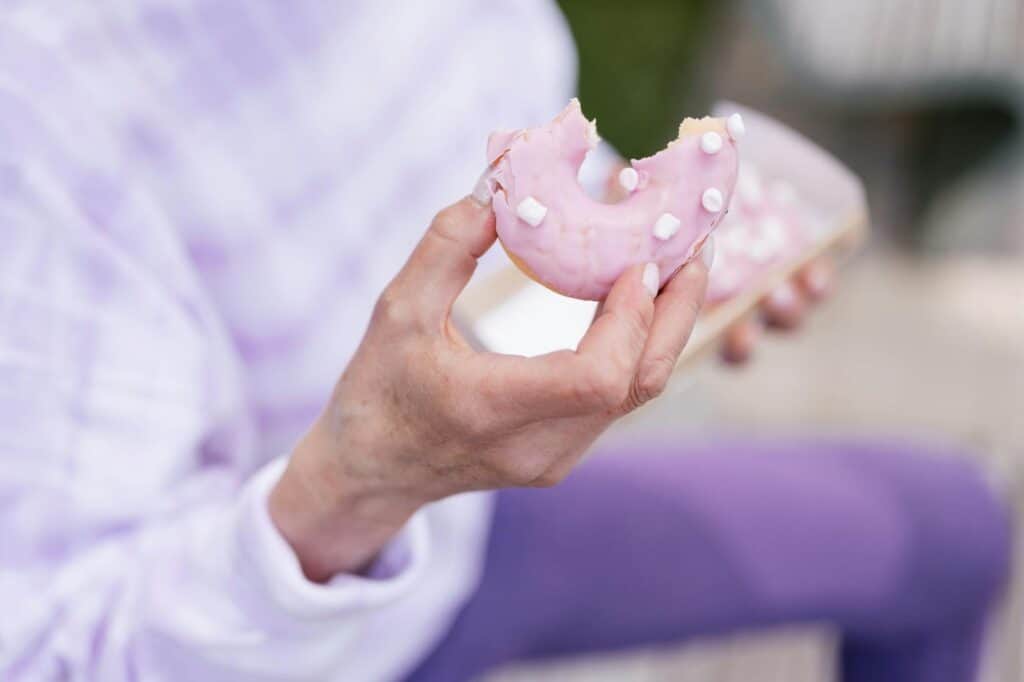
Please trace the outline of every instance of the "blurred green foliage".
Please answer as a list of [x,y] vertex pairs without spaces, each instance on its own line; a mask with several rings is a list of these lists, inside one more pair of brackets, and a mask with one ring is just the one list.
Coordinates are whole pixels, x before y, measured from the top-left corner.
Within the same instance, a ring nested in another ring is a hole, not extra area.
[[683,116],[694,111],[693,103],[700,102],[702,89],[697,78],[697,61],[711,18],[713,3],[697,0],[559,0],[577,42],[580,61],[579,95],[584,111],[589,118],[597,117],[601,134],[628,157],[640,157],[653,153],[675,137],[677,126]]

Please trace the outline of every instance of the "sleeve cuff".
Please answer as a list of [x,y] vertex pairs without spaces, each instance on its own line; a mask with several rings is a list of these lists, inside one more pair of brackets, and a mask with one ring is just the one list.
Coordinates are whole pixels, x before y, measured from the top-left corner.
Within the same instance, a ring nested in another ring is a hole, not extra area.
[[409,591],[424,571],[430,549],[428,525],[423,511],[418,512],[383,549],[369,570],[363,575],[338,574],[325,584],[312,583],[303,574],[297,556],[270,519],[267,504],[269,493],[287,466],[287,457],[280,457],[267,464],[248,481],[240,500],[237,516],[240,569],[246,572],[257,590],[263,593],[272,606],[298,619],[319,619],[356,610],[371,609],[391,602]]

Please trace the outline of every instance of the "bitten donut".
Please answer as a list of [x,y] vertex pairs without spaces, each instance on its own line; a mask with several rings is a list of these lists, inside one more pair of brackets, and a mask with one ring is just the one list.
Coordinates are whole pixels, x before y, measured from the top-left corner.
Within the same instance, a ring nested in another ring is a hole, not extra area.
[[737,178],[739,157],[736,143],[745,130],[739,114],[724,118],[685,119],[679,127],[679,137],[654,156],[634,161],[617,176],[628,196],[618,203],[606,204],[589,197],[576,178],[586,154],[600,142],[595,123],[585,118],[575,98],[551,123],[538,128],[493,133],[487,144],[497,235],[510,257],[526,274],[556,292],[579,299],[602,300],[621,273],[633,264],[656,263],[662,283],[698,253],[704,241],[726,213]]

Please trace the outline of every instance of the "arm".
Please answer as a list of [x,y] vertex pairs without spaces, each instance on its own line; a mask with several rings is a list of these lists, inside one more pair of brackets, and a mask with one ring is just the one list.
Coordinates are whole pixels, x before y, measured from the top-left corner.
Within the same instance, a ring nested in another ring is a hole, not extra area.
[[[400,665],[412,641],[429,641],[472,581],[459,557],[467,548],[442,544],[450,533],[427,524],[425,513],[468,499],[455,493],[517,485],[551,485],[563,478],[610,422],[658,393],[687,337],[703,293],[706,267],[698,262],[683,270],[656,297],[644,284],[641,267],[624,273],[579,349],[530,359],[473,352],[447,321],[450,305],[495,237],[491,212],[465,199],[438,215],[407,264],[381,297],[363,343],[338,382],[331,400],[287,462],[280,458],[244,481],[235,468],[198,465],[200,445],[211,422],[205,403],[189,392],[212,378],[202,326],[183,313],[172,295],[111,239],[145,240],[149,227],[98,236],[67,204],[46,215],[40,204],[15,216],[0,205],[9,286],[0,295],[18,323],[0,328],[0,370],[5,420],[0,421],[0,528],[1,676],[10,679],[84,675],[104,679],[250,679],[255,676],[323,680],[341,670],[353,680],[381,677],[373,662]],[[428,542],[440,560],[430,570]]]

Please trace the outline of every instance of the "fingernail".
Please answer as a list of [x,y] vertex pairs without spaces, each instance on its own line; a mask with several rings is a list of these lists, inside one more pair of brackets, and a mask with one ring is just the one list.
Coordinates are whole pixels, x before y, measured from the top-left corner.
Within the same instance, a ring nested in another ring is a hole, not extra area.
[[647,263],[644,267],[642,274],[642,284],[652,297],[656,296],[660,285],[660,276],[658,266],[653,263]]
[[486,207],[491,205],[493,190],[491,184],[492,180],[491,175],[491,169],[487,168],[480,176],[470,195],[473,200],[480,205]]
[[781,309],[785,309],[792,308],[796,302],[796,293],[791,283],[785,282],[776,287],[769,295],[769,303],[774,307]]
[[714,262],[715,256],[715,239],[714,234],[709,234],[705,241],[700,253],[702,261],[707,269],[710,270]]

